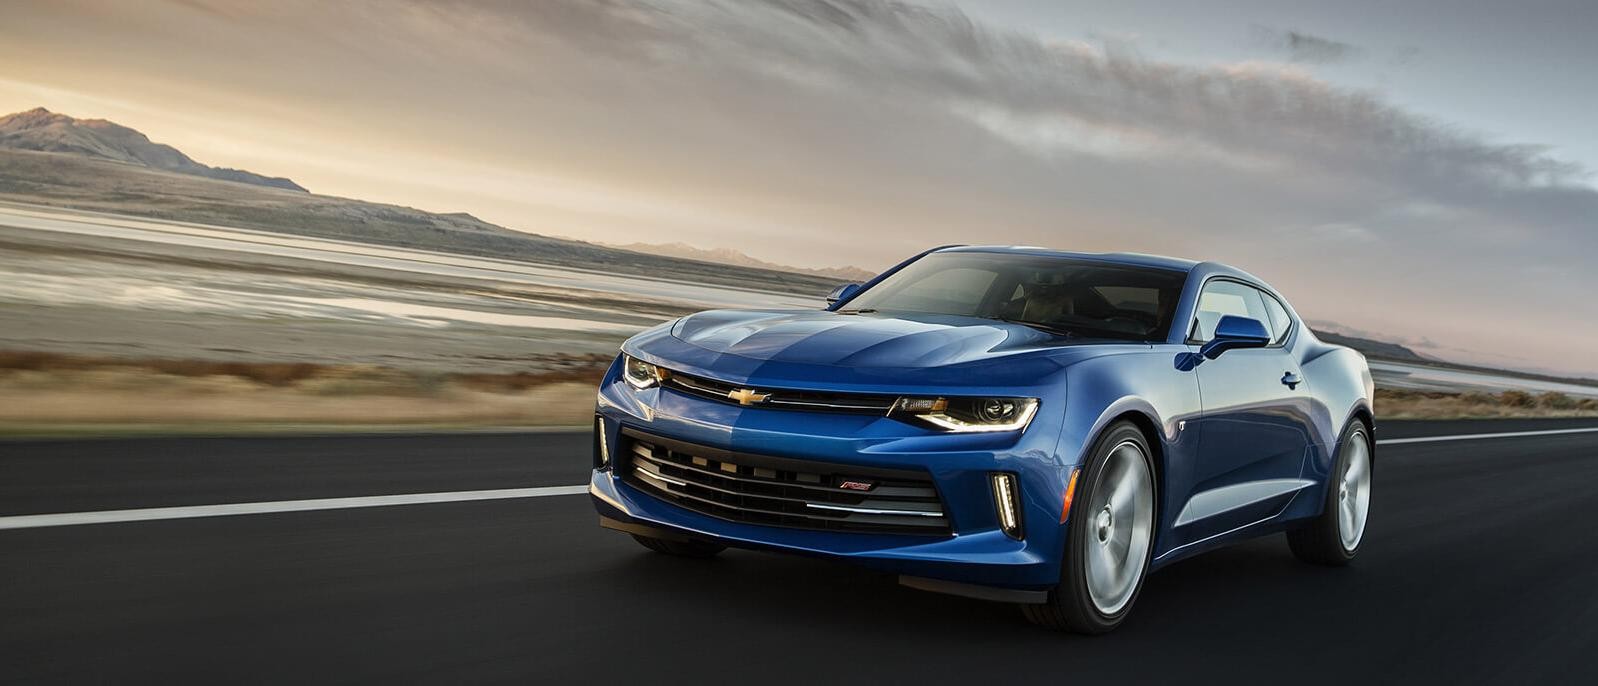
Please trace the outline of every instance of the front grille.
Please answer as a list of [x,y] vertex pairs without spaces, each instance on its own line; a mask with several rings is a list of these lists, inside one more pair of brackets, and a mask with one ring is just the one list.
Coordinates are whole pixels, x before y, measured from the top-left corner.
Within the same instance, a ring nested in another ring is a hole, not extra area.
[[[893,408],[898,396],[759,388],[748,389],[767,396],[756,406],[783,409],[885,415]],[[733,404],[741,404],[728,395],[746,387],[703,377],[671,371],[666,379],[666,386],[697,397]]]
[[852,466],[737,453],[660,438],[624,427],[622,453],[628,457],[624,479],[633,486],[684,508],[730,521],[816,530],[949,535],[949,522],[930,476],[920,471]]

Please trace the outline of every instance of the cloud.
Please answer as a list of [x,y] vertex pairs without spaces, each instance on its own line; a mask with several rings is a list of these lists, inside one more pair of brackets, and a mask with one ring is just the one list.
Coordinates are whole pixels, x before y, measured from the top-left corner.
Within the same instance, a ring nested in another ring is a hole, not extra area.
[[[730,84],[775,86],[797,97],[900,110],[910,123],[932,127],[975,125],[962,139],[981,131],[1015,145],[1020,153],[1057,162],[1052,152],[1080,153],[1097,159],[1075,159],[1075,164],[1221,164],[1244,174],[1289,172],[1359,193],[1372,208],[1431,203],[1495,213],[1539,214],[1538,224],[1575,229],[1588,227],[1593,199],[1586,168],[1552,157],[1544,146],[1495,143],[1386,103],[1378,94],[1337,88],[1298,69],[1269,63],[1195,67],[1149,61],[1133,54],[1077,44],[1050,45],[1029,34],[982,26],[954,10],[932,10],[864,0],[826,3],[774,0],[765,2],[650,4],[648,12],[626,12],[627,22],[644,17],[648,30],[635,26],[627,50],[643,50],[660,60],[654,66],[717,73]],[[1288,31],[1288,44],[1309,53],[1349,52],[1334,42]],[[622,23],[615,6],[604,6],[582,24]],[[737,102],[738,93],[720,93],[719,103]],[[606,53],[608,44],[593,43],[586,49]]]
[[1360,57],[1364,51],[1350,44],[1292,30],[1283,30],[1254,24],[1250,29],[1255,41],[1263,46],[1280,52],[1293,62],[1303,63],[1326,64],[1344,61]]

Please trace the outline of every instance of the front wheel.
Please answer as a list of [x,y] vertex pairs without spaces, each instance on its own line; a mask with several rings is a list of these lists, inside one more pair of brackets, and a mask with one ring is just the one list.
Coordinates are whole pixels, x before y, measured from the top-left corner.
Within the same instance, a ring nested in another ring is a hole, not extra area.
[[1141,431],[1131,424],[1122,422],[1113,426],[1098,440],[1079,478],[1068,517],[1068,533],[1059,586],[1050,593],[1048,602],[1022,606],[1024,615],[1033,623],[1050,628],[1086,634],[1103,634],[1117,627],[1129,613],[1139,593],[1150,562],[1154,529],[1155,485],[1150,449]]
[[1295,556],[1305,562],[1328,566],[1344,566],[1354,559],[1362,542],[1369,514],[1372,470],[1370,431],[1363,421],[1355,420],[1345,431],[1339,443],[1339,451],[1332,469],[1322,514],[1301,528],[1287,532],[1289,546]]

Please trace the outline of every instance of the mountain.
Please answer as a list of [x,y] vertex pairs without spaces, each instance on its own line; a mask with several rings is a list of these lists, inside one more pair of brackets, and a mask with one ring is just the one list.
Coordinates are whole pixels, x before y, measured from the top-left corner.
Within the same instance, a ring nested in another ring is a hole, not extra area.
[[721,264],[745,266],[778,271],[812,274],[836,279],[842,282],[863,282],[877,276],[872,272],[853,266],[826,268],[802,268],[766,262],[729,248],[703,249],[679,242],[659,244],[637,243],[612,246],[626,250],[661,255]]
[[155,143],[139,131],[101,119],[78,119],[41,108],[0,117],[0,149],[37,151],[78,155],[195,176],[303,192],[308,190],[286,178],[265,176],[242,170],[213,167],[197,162],[171,146]]
[[1316,337],[1325,342],[1352,348],[1371,358],[1408,362],[1434,362],[1435,360],[1424,356],[1401,344],[1376,340],[1313,328]]

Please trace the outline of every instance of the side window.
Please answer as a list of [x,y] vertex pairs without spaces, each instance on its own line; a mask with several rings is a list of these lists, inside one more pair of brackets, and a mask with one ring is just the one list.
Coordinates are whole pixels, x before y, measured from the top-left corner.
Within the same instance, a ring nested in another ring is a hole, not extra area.
[[1232,315],[1255,319],[1269,327],[1271,321],[1264,302],[1264,296],[1254,288],[1237,282],[1221,280],[1212,280],[1205,286],[1198,303],[1193,338],[1197,342],[1207,342],[1213,337],[1216,326],[1222,317]]
[[1291,331],[1292,321],[1284,306],[1274,297],[1261,292],[1270,318],[1268,322],[1274,333],[1272,345],[1281,345]]

